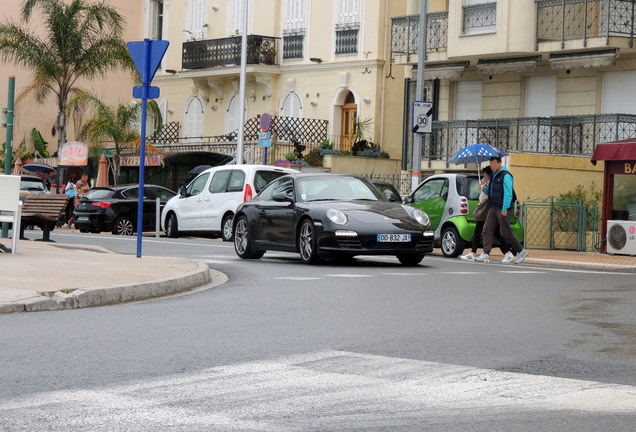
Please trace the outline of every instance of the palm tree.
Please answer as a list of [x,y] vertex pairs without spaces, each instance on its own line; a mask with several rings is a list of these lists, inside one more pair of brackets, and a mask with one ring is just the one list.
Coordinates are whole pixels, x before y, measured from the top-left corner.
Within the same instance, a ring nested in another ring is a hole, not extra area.
[[[32,71],[34,80],[19,96],[18,101],[32,93],[39,103],[43,103],[52,92],[57,99],[58,110],[55,128],[58,134],[58,149],[66,140],[67,104],[69,97],[79,91],[77,84],[79,79],[93,79],[102,77],[111,72],[124,69],[135,71],[134,65],[122,37],[125,19],[116,10],[104,3],[90,3],[85,0],[72,0],[69,4],[64,0],[25,0],[21,13],[22,25],[8,20],[0,23],[0,57]],[[29,32],[29,22],[35,10],[39,10],[42,15],[41,24],[45,30],[43,39],[34,33]]]
[[[106,104],[93,94],[81,91],[68,102],[67,113],[76,108],[83,112],[90,112],[93,116],[83,123],[78,134],[79,139],[86,140],[91,147],[98,148],[103,148],[114,145],[115,153],[113,160],[115,183],[119,183],[120,175],[120,158],[122,153],[126,152],[139,154],[140,146],[140,135],[138,131],[142,105],[140,101],[131,105],[120,104],[115,108]],[[162,117],[158,104],[153,100],[149,100],[147,104],[148,115],[156,119],[154,132],[160,132],[162,125]],[[160,151],[147,143],[145,149],[147,155],[163,155]]]

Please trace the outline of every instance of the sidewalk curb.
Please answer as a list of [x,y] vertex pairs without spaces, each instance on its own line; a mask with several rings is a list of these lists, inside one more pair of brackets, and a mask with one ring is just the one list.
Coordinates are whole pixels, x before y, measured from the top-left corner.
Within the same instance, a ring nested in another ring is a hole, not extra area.
[[197,268],[181,275],[143,282],[138,282],[114,286],[105,286],[76,289],[69,293],[65,293],[61,291],[51,292],[41,292],[39,296],[8,303],[0,304],[0,314],[23,312],[49,311],[74,309],[119,304],[144,300],[172,295],[193,290],[204,285],[209,284],[212,280],[211,272],[206,263],[195,261]]

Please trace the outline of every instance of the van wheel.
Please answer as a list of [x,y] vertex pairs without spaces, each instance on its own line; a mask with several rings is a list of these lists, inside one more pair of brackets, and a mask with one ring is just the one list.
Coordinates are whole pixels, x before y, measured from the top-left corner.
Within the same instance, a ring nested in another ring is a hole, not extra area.
[[178,236],[178,223],[176,215],[174,213],[170,213],[168,216],[165,226],[165,228],[166,236],[170,238],[177,238]]
[[460,255],[463,251],[465,247],[465,242],[459,235],[458,231],[454,226],[450,225],[443,229],[441,237],[441,246],[442,252],[445,257],[454,258]]
[[228,242],[233,240],[233,214],[229,214],[224,217],[221,224],[222,237],[223,241],[227,241]]

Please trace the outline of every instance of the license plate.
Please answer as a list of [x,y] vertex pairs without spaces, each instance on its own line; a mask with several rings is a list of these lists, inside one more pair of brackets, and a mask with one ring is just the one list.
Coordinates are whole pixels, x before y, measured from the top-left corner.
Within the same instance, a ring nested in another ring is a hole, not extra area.
[[88,221],[89,219],[89,217],[83,216],[78,218],[78,222],[81,221]]
[[377,237],[377,242],[410,242],[411,240],[411,234],[378,234]]

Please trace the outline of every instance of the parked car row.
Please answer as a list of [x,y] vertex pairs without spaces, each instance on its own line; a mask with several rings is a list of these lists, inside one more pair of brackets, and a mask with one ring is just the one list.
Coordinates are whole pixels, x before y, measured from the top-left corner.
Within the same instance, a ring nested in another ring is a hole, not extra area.
[[[155,230],[156,198],[160,198],[161,227],[168,237],[175,238],[181,233],[216,233],[226,241],[234,241],[236,253],[243,259],[260,258],[268,249],[298,252],[305,263],[313,263],[323,259],[344,258],[367,254],[395,255],[403,263],[409,265],[418,264],[434,247],[440,247],[445,257],[458,257],[471,242],[476,222],[472,214],[478,203],[479,179],[475,174],[438,174],[427,178],[411,193],[403,199],[393,185],[386,182],[339,174],[300,174],[292,169],[262,165],[233,165],[209,168],[203,171],[176,193],[160,186],[148,185],[144,186],[144,230]],[[122,235],[133,235],[136,231],[139,185],[93,188],[74,210],[75,224],[82,232],[109,232]],[[519,217],[519,203],[515,201],[510,224],[518,239],[523,243],[524,233]],[[45,193],[36,176],[32,182],[24,180],[33,193]]]

